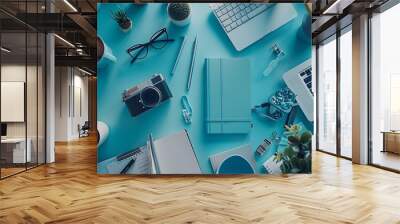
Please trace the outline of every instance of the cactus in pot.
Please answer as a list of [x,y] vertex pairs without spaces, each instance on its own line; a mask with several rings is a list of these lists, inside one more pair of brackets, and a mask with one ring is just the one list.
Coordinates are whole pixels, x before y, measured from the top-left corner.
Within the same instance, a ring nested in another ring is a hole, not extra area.
[[118,24],[123,31],[125,31],[125,32],[130,30],[132,26],[132,21],[127,15],[126,11],[122,10],[123,9],[118,9],[118,10],[112,13],[112,17]]
[[191,11],[190,4],[188,3],[169,3],[167,7],[167,12],[170,19],[175,25],[182,26],[188,25],[190,23],[191,15]]

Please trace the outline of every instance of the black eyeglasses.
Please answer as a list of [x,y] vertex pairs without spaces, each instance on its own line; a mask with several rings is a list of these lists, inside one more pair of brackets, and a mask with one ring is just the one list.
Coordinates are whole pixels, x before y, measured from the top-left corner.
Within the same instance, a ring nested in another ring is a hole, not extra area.
[[160,49],[164,48],[167,44],[169,42],[175,41],[173,40],[175,39],[170,39],[168,38],[168,34],[166,28],[163,28],[153,34],[150,39],[149,42],[142,44],[137,44],[127,49],[127,53],[132,57],[131,63],[134,63],[136,60],[145,58],[147,55],[149,50],[149,46],[154,48],[156,49]]

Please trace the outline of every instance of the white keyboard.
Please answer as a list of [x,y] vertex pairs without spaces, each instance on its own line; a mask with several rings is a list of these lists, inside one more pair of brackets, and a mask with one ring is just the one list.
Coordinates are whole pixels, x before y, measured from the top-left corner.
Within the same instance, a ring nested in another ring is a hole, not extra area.
[[308,89],[309,89],[311,93],[313,93],[312,90],[312,74],[311,67],[306,68],[304,71],[303,71],[299,73],[299,74],[303,81],[306,85]]
[[244,24],[269,8],[274,4],[256,3],[211,3],[210,6],[219,21],[222,25],[226,32],[230,32],[236,28]]

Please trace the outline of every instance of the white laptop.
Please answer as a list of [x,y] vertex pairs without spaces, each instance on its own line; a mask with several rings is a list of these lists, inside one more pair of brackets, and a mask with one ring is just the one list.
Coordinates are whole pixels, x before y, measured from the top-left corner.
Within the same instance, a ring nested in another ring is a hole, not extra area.
[[286,84],[291,91],[296,95],[296,100],[306,117],[310,121],[314,121],[314,103],[312,89],[312,78],[311,63],[311,59],[304,62],[293,68],[283,75],[283,79]]
[[297,16],[297,13],[292,4],[288,3],[281,3],[277,4],[271,3],[211,3],[210,6],[214,14],[225,31],[236,50],[240,51],[259,40],[270,33],[289,22]]

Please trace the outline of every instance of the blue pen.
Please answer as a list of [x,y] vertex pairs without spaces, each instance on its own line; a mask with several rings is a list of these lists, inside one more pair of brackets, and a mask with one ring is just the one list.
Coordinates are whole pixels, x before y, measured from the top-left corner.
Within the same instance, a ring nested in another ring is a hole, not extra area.
[[175,72],[177,66],[180,60],[181,55],[186,42],[186,34],[183,38],[183,40],[182,40],[180,48],[177,56],[176,59],[174,66],[171,73],[171,75],[172,77]]
[[197,36],[194,41],[192,53],[192,58],[190,70],[188,79],[187,84],[187,91],[189,91],[191,86],[192,76],[194,68],[195,61],[196,57],[197,47]]

